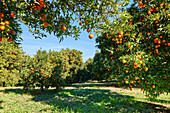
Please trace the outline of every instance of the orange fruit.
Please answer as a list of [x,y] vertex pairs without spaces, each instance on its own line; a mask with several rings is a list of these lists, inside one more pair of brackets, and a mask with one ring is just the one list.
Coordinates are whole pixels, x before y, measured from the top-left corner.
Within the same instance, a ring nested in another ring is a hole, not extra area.
[[142,61],[139,61],[140,64],[142,64]]
[[46,19],[42,18],[40,19],[43,21]]
[[0,23],[1,26],[5,26],[5,23],[3,22]]
[[63,32],[64,31],[67,29],[64,25],[62,28]]
[[90,29],[87,29],[87,32],[90,32]]
[[7,39],[7,41],[9,42],[13,39],[11,38]]
[[128,61],[124,60],[123,59],[123,63],[126,63]]
[[152,88],[155,88],[155,85],[152,85]]
[[44,27],[48,27],[50,25],[46,22],[44,22]]
[[79,25],[82,25],[82,22],[80,22]]
[[91,35],[90,33],[89,38],[92,39],[93,37],[92,33]]
[[119,31],[119,35],[123,35],[123,32],[121,31]]
[[145,71],[148,71],[148,68],[146,66]]
[[8,25],[11,23],[9,21],[5,21],[5,24]]
[[162,4],[160,4],[160,7],[164,5]]
[[5,26],[0,26],[1,31],[2,30],[5,30]]
[[138,77],[135,77],[135,80],[138,80]]
[[148,15],[151,14],[150,10],[149,12],[148,10]]
[[3,13],[2,13],[0,13],[0,17],[2,17],[3,19],[4,15]]
[[11,17],[15,17],[15,13],[11,13]]
[[126,73],[128,73],[128,70],[126,70]]
[[44,15],[42,16],[45,18],[48,16]]
[[126,81],[124,82],[127,84],[130,82]]

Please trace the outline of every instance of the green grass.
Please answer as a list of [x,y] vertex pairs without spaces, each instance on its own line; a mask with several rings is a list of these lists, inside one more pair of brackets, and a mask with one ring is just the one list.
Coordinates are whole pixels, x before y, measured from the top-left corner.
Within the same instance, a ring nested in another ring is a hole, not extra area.
[[104,83],[87,83],[83,84],[75,84],[66,88],[59,92],[55,92],[53,89],[45,90],[42,94],[39,89],[33,90],[31,90],[26,94],[20,89],[13,88],[9,89],[1,89],[0,92],[0,113],[34,113],[40,113],[44,112],[53,113],[113,113],[120,112],[124,113],[126,112],[132,113],[144,112],[142,113],[166,112],[170,112],[170,110],[168,107],[170,104],[170,96],[168,95],[162,95],[153,102],[149,101],[148,100],[140,90],[136,88],[131,93],[129,90],[121,88],[113,88],[113,86],[111,90],[107,89],[103,89],[109,84],[107,82],[104,86]]

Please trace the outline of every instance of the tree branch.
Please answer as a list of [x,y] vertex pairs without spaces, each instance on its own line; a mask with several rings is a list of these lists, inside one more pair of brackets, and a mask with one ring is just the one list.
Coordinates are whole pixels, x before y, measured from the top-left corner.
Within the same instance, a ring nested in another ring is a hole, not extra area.
[[25,0],[24,0],[27,5],[30,6],[30,4]]

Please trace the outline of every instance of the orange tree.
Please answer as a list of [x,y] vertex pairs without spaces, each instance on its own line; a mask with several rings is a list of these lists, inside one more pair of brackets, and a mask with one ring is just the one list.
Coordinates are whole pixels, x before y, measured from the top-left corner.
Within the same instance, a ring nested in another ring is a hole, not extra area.
[[92,67],[93,69],[93,60],[94,59],[90,58],[85,62],[86,69],[87,71],[87,75],[83,77],[87,80],[89,80],[93,78]]
[[61,69],[62,71],[61,75],[64,80],[65,78],[66,83],[69,84],[75,81],[78,81],[75,79],[79,79],[76,76],[77,72],[82,66],[83,63],[82,58],[82,52],[74,49],[72,50],[71,51],[68,47],[67,49],[64,50],[63,48],[59,53],[60,53],[60,57],[61,61],[62,61],[60,65],[61,65]]
[[[120,0],[112,1],[114,0],[105,0],[101,1],[91,0],[51,0],[52,1],[44,0],[1,0],[0,3],[1,8],[0,9],[0,37],[6,37],[8,41],[14,41],[18,43],[23,39],[19,36],[22,32],[22,28],[21,30],[20,22],[28,26],[29,30],[33,34],[35,38],[39,38],[46,37],[45,33],[42,32],[45,31],[50,34],[52,33],[56,36],[61,40],[63,40],[64,36],[72,36],[76,39],[80,38],[79,37],[79,34],[81,29],[86,30],[87,28],[87,32],[94,31],[97,35],[99,32],[100,28],[105,27],[107,27],[101,23],[107,21],[108,16],[109,17],[113,17],[118,13],[119,6],[123,6],[128,4],[124,3],[119,3]],[[75,21],[79,22],[79,27],[78,25],[72,23],[77,22]],[[93,38],[93,34],[88,37]],[[0,38],[0,43],[2,42],[2,38]]]
[[45,50],[38,50],[36,55],[32,58],[29,58],[27,59],[25,64],[26,66],[23,76],[22,76],[24,84],[24,91],[26,91],[31,88],[34,89],[35,89],[36,86],[39,86],[43,92],[45,86],[46,90],[47,88],[48,90],[49,86],[56,87],[56,89],[57,91],[60,87],[62,83],[60,72],[61,69],[60,68],[58,64],[59,63],[59,59],[53,59],[55,53],[51,51],[50,50],[48,54]]
[[94,59],[90,58],[84,63],[82,63],[76,74],[77,75],[73,75],[75,76],[74,81],[75,82],[82,82],[80,83],[85,82],[92,79],[93,77],[92,70],[93,64],[93,60]]
[[168,58],[169,56],[169,47],[170,45],[168,37],[170,37],[169,30],[170,11],[169,9],[170,5],[167,0],[148,0],[144,1],[138,0],[134,0],[134,3],[125,12],[127,11],[126,15],[121,14],[121,15],[109,25],[116,28],[107,33],[103,33],[96,41],[100,44],[98,46],[101,50],[104,55],[106,55],[107,61],[112,71],[110,75],[114,75],[113,78],[116,78],[119,86],[126,85],[132,89],[133,85],[137,86],[141,88],[143,92],[145,92],[147,97],[155,98],[161,94],[165,93],[169,93],[169,78],[170,78],[169,74],[170,70],[169,63],[170,62]]
[[[94,0],[82,0],[84,1],[78,0],[6,0],[2,1],[2,0],[0,2],[1,9],[0,10],[0,23],[1,21],[0,28],[1,32],[0,33],[1,36],[5,36],[8,38],[12,38],[12,40],[17,41],[20,39],[22,40],[22,39],[18,34],[22,33],[22,30],[19,22],[20,22],[28,26],[30,30],[36,38],[41,38],[47,36],[42,32],[45,31],[50,34],[52,33],[56,36],[62,40],[63,40],[64,36],[72,36],[76,39],[80,38],[79,37],[79,34],[81,29],[86,30],[89,32],[94,30],[97,34],[99,33],[98,28],[102,28],[101,27],[103,24],[100,22],[104,22],[108,20],[106,18],[115,16],[115,14],[118,14],[118,10],[122,9],[118,7],[126,5],[126,3],[120,3],[121,0],[115,0],[117,1],[109,0],[104,0],[100,1]],[[79,23],[79,27],[75,24],[72,23],[78,21]],[[129,0],[125,0],[123,1],[127,1]],[[100,24],[98,25],[99,22]]]
[[[50,34],[52,33],[60,39],[60,41],[63,40],[64,36],[72,36],[76,39],[80,38],[79,37],[79,34],[81,29],[86,30],[87,28],[87,32],[94,31],[97,35],[99,32],[100,28],[105,27],[107,27],[101,23],[107,21],[108,16],[109,17],[113,17],[118,13],[119,6],[123,6],[128,4],[124,3],[119,3],[120,0],[112,1],[114,0],[105,0],[101,1],[91,0],[51,0],[52,1],[44,0],[1,0],[0,3],[1,8],[0,9],[0,37],[5,37],[10,41],[14,41],[18,43],[18,42],[23,39],[19,36],[22,32],[22,28],[21,30],[20,22],[28,26],[29,30],[33,34],[35,38],[39,38],[46,37],[45,33],[42,32],[45,31]],[[79,27],[78,25],[72,23],[77,22],[75,21],[79,22]],[[89,35],[89,38],[93,38],[93,35]],[[1,42],[2,38],[0,38]],[[129,0],[124,0],[127,1]]]
[[108,72],[108,68],[106,62],[107,64],[105,56],[102,54],[100,53],[102,52],[96,51],[96,53],[93,59],[93,63],[92,70],[93,79],[96,80],[100,81],[108,78],[108,75],[110,75],[110,69]]
[[9,42],[9,40],[4,37],[0,37],[0,40],[2,40],[0,44],[0,86],[13,86],[18,83],[21,79],[20,77],[21,77],[20,73],[21,69],[21,64],[22,66],[21,60],[22,62],[24,53],[18,45],[14,45],[16,44],[13,42]]
[[26,67],[22,67],[22,75],[24,86],[24,91],[26,91],[31,88],[31,89],[35,89],[36,86],[40,87],[43,92],[44,86],[47,90],[50,87],[56,87],[56,90],[58,90],[68,84],[72,83],[76,79],[75,75],[76,75],[78,70],[82,67],[82,55],[81,57],[82,52],[75,50],[71,50],[67,48],[66,50],[62,49],[60,52],[52,51],[50,50],[48,53],[44,50],[38,50],[36,55],[32,58],[28,57],[25,58],[26,60],[25,64],[22,65]]

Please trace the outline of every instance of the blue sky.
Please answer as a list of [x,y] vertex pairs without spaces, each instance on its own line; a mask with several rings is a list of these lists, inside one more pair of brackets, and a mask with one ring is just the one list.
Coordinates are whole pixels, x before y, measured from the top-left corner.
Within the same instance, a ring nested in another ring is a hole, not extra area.
[[59,43],[59,41],[57,37],[53,35],[51,35],[47,33],[47,38],[39,39],[35,39],[32,34],[32,33],[29,32],[28,27],[22,24],[21,26],[23,30],[23,34],[20,36],[22,37],[24,41],[20,42],[23,44],[19,46],[22,47],[23,51],[27,53],[26,54],[33,56],[33,54],[36,54],[36,51],[42,48],[42,50],[44,50],[49,51],[50,49],[56,51],[60,51],[62,48],[67,49],[65,48],[75,49],[80,51],[83,52],[82,57],[84,62],[89,58],[93,58],[97,49],[96,45],[95,40],[97,38],[97,34],[96,36],[95,33],[92,32],[92,33],[94,36],[94,38],[93,39],[89,39],[89,37],[88,37],[90,33],[86,32],[87,31],[82,31],[81,35],[80,33],[80,39],[78,40],[73,39],[75,38],[69,37],[65,38],[62,42]]
[[94,55],[97,49],[95,46],[96,45],[95,40],[96,36],[97,37],[93,32],[94,37],[93,39],[89,39],[88,37],[90,33],[85,32],[87,31],[82,31],[81,35],[80,33],[80,38],[79,40],[75,40],[73,37],[69,37],[65,38],[62,42],[59,43],[59,39],[55,36],[53,35],[47,34],[47,38],[37,39],[34,38],[32,34],[33,33],[30,33],[27,27],[28,26],[26,26],[22,24],[21,26],[23,30],[23,34],[20,36],[22,37],[24,41],[20,42],[23,44],[19,47],[22,47],[23,51],[27,53],[26,54],[33,56],[33,54],[35,54],[37,53],[35,52],[41,48],[44,50],[49,51],[50,49],[56,51],[60,51],[62,48],[67,49],[65,48],[75,49],[80,51],[83,52],[82,57],[83,57],[83,61],[85,61],[89,58],[93,58]]

